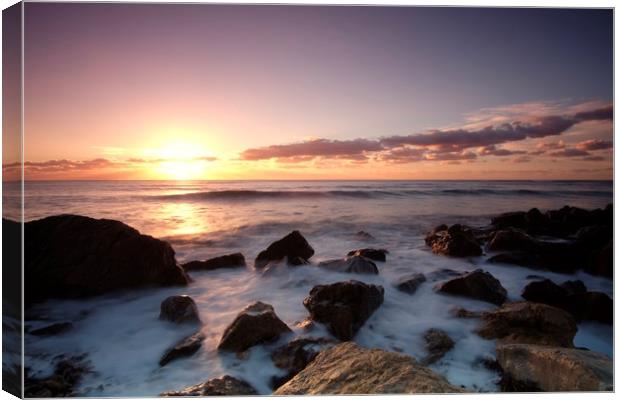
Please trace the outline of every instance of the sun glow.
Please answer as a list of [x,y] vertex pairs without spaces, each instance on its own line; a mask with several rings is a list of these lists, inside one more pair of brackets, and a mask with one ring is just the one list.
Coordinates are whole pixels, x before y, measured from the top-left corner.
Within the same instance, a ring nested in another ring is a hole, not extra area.
[[214,161],[215,157],[201,146],[197,144],[177,141],[165,144],[158,148],[148,151],[148,156],[153,157],[154,163],[153,171],[158,175],[168,179],[181,180],[188,180],[204,178],[210,163]]

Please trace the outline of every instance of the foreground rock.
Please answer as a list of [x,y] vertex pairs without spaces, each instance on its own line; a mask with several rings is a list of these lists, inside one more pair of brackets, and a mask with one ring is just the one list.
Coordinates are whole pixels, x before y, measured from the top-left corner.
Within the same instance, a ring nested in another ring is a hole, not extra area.
[[387,250],[383,249],[363,248],[365,249],[352,250],[346,255],[349,257],[355,256],[359,256],[367,258],[374,261],[378,261],[385,262],[386,260],[386,254],[388,254]]
[[49,376],[44,378],[33,378],[28,376],[27,369],[24,381],[24,393],[25,397],[38,398],[61,397],[73,397],[77,395],[74,390],[85,374],[91,371],[90,365],[85,361],[84,356],[78,356],[61,360],[55,365],[53,373]]
[[239,313],[235,319],[226,329],[218,345],[218,349],[236,352],[242,352],[255,345],[276,340],[282,334],[291,332],[290,328],[278,318],[272,306],[261,302],[255,302],[247,307]]
[[539,303],[523,302],[506,303],[499,309],[484,313],[481,316],[483,324],[476,332],[485,339],[498,339],[505,344],[512,343],[535,344],[569,347],[573,347],[573,339],[577,331],[577,327],[574,318],[567,312],[558,308]]
[[348,273],[371,274],[378,274],[379,272],[375,263],[369,259],[359,255],[355,255],[344,259],[332,260],[324,261],[319,263],[318,266],[335,272]]
[[196,304],[191,297],[185,295],[171,296],[161,302],[159,320],[166,320],[177,324],[186,322],[195,323],[200,323],[199,312]]
[[273,243],[265,250],[259,253],[255,260],[255,268],[260,269],[264,268],[271,262],[279,262],[285,258],[296,263],[298,266],[301,260],[306,261],[314,255],[314,250],[309,244],[299,231],[294,231],[283,238]]
[[491,274],[480,269],[478,269],[472,272],[466,273],[458,277],[439,284],[436,288],[438,291],[449,294],[463,296],[488,302],[499,305],[505,302],[507,294],[506,290],[496,278],[494,278]]
[[414,294],[419,286],[426,281],[426,276],[418,272],[413,274],[407,275],[402,277],[396,282],[395,287],[400,291],[410,294]]
[[445,224],[437,227],[426,236],[425,241],[431,248],[434,253],[454,257],[459,257],[478,256],[482,254],[482,250],[480,245],[469,229],[459,224],[455,224],[448,228]]
[[503,391],[548,391],[559,392],[582,391],[613,391],[613,362],[607,356],[587,350],[573,349],[526,344],[497,345],[497,359],[503,371],[503,376],[501,384]]
[[226,255],[213,258],[203,261],[193,261],[183,264],[182,266],[185,271],[189,271],[212,270],[223,268],[227,268],[246,267],[246,262],[244,256],[240,253],[235,253]]
[[159,366],[163,366],[176,359],[184,357],[188,357],[194,354],[199,350],[202,345],[202,341],[205,339],[205,335],[199,332],[198,332],[182,340],[169,349],[165,351],[159,362]]
[[288,373],[284,376],[272,378],[272,388],[276,389],[289,380],[295,375],[305,368],[316,356],[319,352],[326,347],[335,344],[330,340],[322,338],[298,338],[285,345],[278,348],[271,353],[271,358],[275,366],[286,371]]
[[312,320],[325,324],[330,332],[341,341],[350,341],[364,323],[383,302],[384,298],[384,287],[368,284],[353,280],[326,285],[319,285],[312,288],[308,296],[304,299],[303,304],[309,312]]
[[186,388],[179,391],[173,391],[161,393],[161,396],[233,396],[254,395],[258,395],[258,392],[250,385],[245,381],[226,375],[219,378],[211,379],[205,382],[192,386]]
[[415,393],[454,393],[463,392],[462,389],[450,385],[444,377],[417,363],[409,356],[377,349],[364,349],[351,342],[346,342],[323,351],[303,370],[276,391],[274,395],[296,395],[345,394],[385,394],[392,393],[396,394]]
[[423,359],[422,363],[425,365],[429,365],[434,363],[441,359],[449,351],[454,348],[455,342],[443,330],[431,328],[425,332],[424,337],[426,344],[426,348],[428,355]]
[[103,219],[96,219],[74,215],[59,215],[25,223],[25,244],[24,251],[26,255],[24,267],[26,304],[51,298],[77,298],[98,295],[120,289],[153,286],[185,285],[189,282],[183,270],[177,265],[174,251],[169,244],[160,240],[141,234],[136,230],[118,221]]

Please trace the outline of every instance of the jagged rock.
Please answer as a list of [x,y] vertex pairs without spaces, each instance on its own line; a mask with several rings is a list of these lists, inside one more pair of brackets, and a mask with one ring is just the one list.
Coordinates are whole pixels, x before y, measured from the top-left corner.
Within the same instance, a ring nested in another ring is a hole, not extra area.
[[480,269],[462,275],[437,285],[437,290],[444,293],[463,296],[489,302],[495,304],[500,305],[505,302],[507,293],[499,281],[489,273]]
[[439,360],[449,351],[454,347],[455,343],[445,331],[439,329],[431,328],[425,332],[424,337],[426,344],[426,348],[428,355],[423,359],[422,364],[427,365],[433,364]]
[[513,229],[505,230],[496,231],[492,238],[488,244],[487,247],[489,251],[508,251],[531,252],[538,252],[541,246],[535,239],[523,232]]
[[416,273],[408,275],[402,277],[396,282],[395,287],[400,291],[410,294],[414,294],[419,286],[426,281],[425,275],[420,273]]
[[501,384],[503,391],[537,391],[535,390],[558,392],[587,391],[613,391],[613,361],[606,356],[589,350],[575,349],[527,344],[497,345],[497,358],[504,374]]
[[182,265],[183,269],[186,271],[213,270],[216,269],[225,268],[246,267],[246,262],[244,256],[240,253],[234,253],[232,254],[226,255],[213,258],[203,261],[191,261]]
[[29,332],[31,335],[40,336],[47,336],[60,334],[68,331],[74,328],[73,324],[70,322],[63,322],[61,323],[56,323],[41,328],[35,329]]
[[302,370],[315,358],[319,351],[326,347],[335,344],[330,340],[322,338],[298,338],[285,345],[278,348],[271,353],[271,358],[275,366],[288,372],[285,376],[272,378],[272,387],[276,389],[289,380],[295,375]]
[[319,267],[328,269],[335,272],[348,273],[371,274],[378,274],[379,272],[375,263],[364,257],[356,255],[343,259],[323,261],[318,264]]
[[242,352],[257,344],[269,342],[276,340],[282,334],[291,332],[290,328],[278,318],[272,306],[261,302],[255,302],[247,307],[239,313],[235,319],[226,329],[218,345],[218,349],[236,352]]
[[159,365],[163,366],[174,360],[178,358],[190,356],[194,354],[199,350],[202,345],[202,341],[205,339],[205,335],[199,332],[185,338],[167,350],[165,352],[159,361]]
[[304,300],[303,304],[309,312],[312,320],[325,324],[331,333],[342,341],[351,340],[364,323],[383,302],[384,298],[384,290],[382,286],[373,285],[351,280],[352,281],[341,282],[325,285],[319,285],[312,288],[308,296]]
[[160,396],[233,396],[258,395],[258,393],[251,385],[244,381],[227,375],[217,378],[215,378],[199,384],[185,388],[179,391],[172,391],[161,393]]
[[150,286],[187,285],[188,278],[176,262],[174,249],[167,243],[143,234],[117,220],[97,219],[75,215],[58,215],[25,223],[24,252],[27,256],[24,263],[26,305],[50,298],[78,298],[103,294],[114,290]]
[[179,295],[175,296],[170,296],[161,302],[159,320],[165,320],[176,323],[195,322],[200,322],[199,312],[196,304],[191,297],[184,295]]
[[53,373],[49,376],[44,378],[33,378],[26,372],[24,383],[24,393],[25,397],[34,398],[64,397],[72,397],[77,395],[74,392],[75,386],[79,383],[83,376],[91,371],[91,366],[85,359],[84,355],[64,359],[55,364]]
[[478,256],[482,254],[482,249],[470,230],[459,224],[455,224],[444,230],[437,231],[438,226],[426,237],[425,241],[431,248],[434,253],[448,256],[459,257]]
[[260,269],[264,268],[271,261],[278,261],[282,260],[286,257],[290,260],[300,258],[307,261],[311,257],[314,255],[314,250],[309,244],[299,231],[294,231],[283,238],[273,243],[265,250],[259,253],[255,260],[255,268]]
[[417,363],[409,356],[377,349],[364,349],[351,342],[347,342],[322,351],[316,357],[307,367],[273,393],[277,395],[303,395],[340,394],[374,394],[441,393],[459,393],[464,391],[460,388],[450,385],[444,377]]
[[386,254],[388,254],[388,251],[384,249],[379,249],[365,248],[363,249],[353,250],[348,253],[347,257],[357,256],[361,256],[374,261],[378,261],[385,262],[386,260]]
[[520,302],[506,303],[499,309],[484,313],[481,316],[483,324],[477,331],[480,336],[487,339],[499,339],[503,343],[516,343],[550,345],[565,347],[572,347],[577,328],[574,318],[564,310],[544,304],[522,301]]
[[556,307],[564,309],[566,308],[567,297],[567,293],[565,289],[548,279],[543,279],[545,280],[531,282],[526,285],[521,296],[528,301],[547,304]]

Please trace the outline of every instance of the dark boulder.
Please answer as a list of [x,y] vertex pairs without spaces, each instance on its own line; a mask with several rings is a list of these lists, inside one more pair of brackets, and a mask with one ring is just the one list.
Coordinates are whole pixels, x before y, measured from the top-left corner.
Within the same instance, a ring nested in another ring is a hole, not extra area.
[[508,230],[502,230],[495,232],[495,233],[486,248],[490,251],[509,251],[532,252],[538,252],[540,248],[540,244],[530,236],[519,230],[510,229]]
[[263,343],[271,342],[279,338],[281,334],[291,332],[291,329],[283,322],[279,319],[271,305],[260,302],[255,302],[247,307],[239,313],[235,319],[226,329],[218,345],[218,350],[223,350],[237,352],[242,352],[255,345]]
[[426,281],[426,276],[418,272],[413,274],[407,275],[402,277],[395,283],[395,287],[400,291],[410,294],[414,294],[419,286]]
[[312,361],[321,350],[335,343],[330,340],[322,338],[299,338],[292,341],[287,344],[276,349],[271,354],[271,358],[275,366],[287,372],[285,376],[277,377],[272,377],[272,388],[276,389],[285,383],[302,370]]
[[386,260],[386,254],[388,254],[388,251],[384,249],[379,249],[365,248],[363,249],[353,250],[348,253],[347,257],[357,256],[361,256],[370,259],[374,261],[378,261],[385,262]]
[[545,280],[531,282],[526,285],[521,296],[526,300],[533,302],[542,303],[557,307],[564,309],[566,308],[567,298],[567,293],[565,289],[548,279],[543,279]]
[[289,260],[300,258],[307,261],[311,257],[314,255],[314,250],[309,244],[299,231],[294,231],[283,238],[273,243],[265,250],[259,253],[255,260],[255,268],[260,269],[264,268],[271,261],[279,261],[284,259],[285,257]]
[[585,320],[591,320],[606,324],[613,324],[613,301],[607,294],[600,292],[586,292],[582,293],[578,293],[567,296],[566,305],[566,310],[572,314],[578,321]]
[[441,359],[444,355],[454,347],[455,343],[445,331],[439,329],[431,328],[425,332],[424,337],[426,344],[427,356],[422,361],[422,365],[429,365],[434,363]]
[[562,289],[564,289],[566,295],[569,295],[585,293],[587,292],[587,289],[583,281],[579,280],[568,280],[570,281],[566,281],[560,285]]
[[51,298],[78,298],[103,294],[114,290],[150,286],[187,285],[188,279],[184,272],[176,263],[174,249],[167,243],[143,234],[119,221],[92,218],[74,215],[59,215],[25,223],[25,254],[24,267],[26,304]]
[[437,228],[427,235],[425,241],[431,248],[434,253],[448,256],[457,257],[479,256],[483,253],[480,245],[472,233],[469,229],[459,224],[455,224],[445,230],[437,231]]
[[436,289],[441,292],[449,294],[463,296],[492,303],[498,305],[500,305],[506,301],[507,292],[500,282],[489,273],[480,269],[462,275],[437,285]]
[[71,322],[63,322],[61,323],[56,323],[41,328],[35,329],[29,332],[31,335],[40,336],[48,336],[60,334],[72,330],[74,327]]
[[202,345],[202,341],[205,339],[205,335],[199,332],[183,339],[167,350],[165,352],[161,358],[158,365],[163,366],[176,359],[184,357],[188,357],[194,354],[199,350]]
[[319,285],[312,288],[308,296],[304,300],[303,304],[309,312],[312,320],[325,324],[333,335],[343,341],[351,340],[364,323],[383,302],[384,298],[384,287],[368,284],[352,280],[351,281],[341,282],[325,285]]
[[331,270],[335,272],[348,273],[371,274],[378,274],[379,272],[375,263],[367,258],[357,255],[343,259],[323,261],[318,264],[319,267]]
[[225,268],[246,267],[246,262],[244,256],[240,253],[234,253],[232,254],[226,255],[213,258],[203,261],[193,261],[186,263],[182,265],[185,271],[213,270],[216,269]]
[[173,391],[161,393],[160,396],[181,396],[185,397],[190,396],[245,396],[258,395],[258,393],[251,385],[244,381],[227,375],[223,376],[223,377],[211,379],[205,382],[192,386],[186,388],[179,391]]
[[191,297],[184,295],[179,296],[170,296],[161,302],[159,319],[176,323],[193,322],[200,322],[200,320],[197,305]]
[[585,269],[588,273],[595,275],[603,276],[612,279],[614,270],[613,259],[613,240],[609,240],[601,249],[593,252],[592,257],[589,264]]

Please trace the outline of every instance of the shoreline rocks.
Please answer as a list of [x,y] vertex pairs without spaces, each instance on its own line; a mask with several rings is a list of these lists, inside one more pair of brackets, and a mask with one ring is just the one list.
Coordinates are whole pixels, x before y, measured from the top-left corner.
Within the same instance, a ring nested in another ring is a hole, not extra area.
[[335,345],[333,341],[323,338],[307,338],[298,338],[274,350],[271,354],[271,359],[275,366],[286,371],[286,375],[272,378],[271,384],[273,389],[276,389],[285,383],[302,370],[312,361],[321,350],[328,346]]
[[27,368],[25,371],[24,384],[24,396],[32,398],[67,397],[72,397],[76,396],[74,389],[82,379],[84,375],[91,372],[91,366],[85,359],[85,355],[75,356],[63,359],[56,363],[52,374],[44,378],[34,378],[29,376]]
[[248,383],[240,379],[227,375],[221,377],[212,379],[196,385],[188,387],[179,391],[172,391],[161,393],[160,396],[170,397],[173,396],[237,396],[258,395],[258,392]]
[[294,262],[296,266],[302,261],[306,261],[314,255],[314,250],[300,232],[296,230],[279,240],[273,243],[266,249],[260,252],[256,258],[254,265],[256,269],[263,269],[271,262],[279,262],[287,258],[288,262]]
[[385,262],[386,260],[386,255],[389,252],[385,249],[363,248],[364,249],[353,250],[348,253],[346,257],[360,256],[374,261],[378,261]]
[[191,261],[182,265],[182,268],[186,271],[209,271],[224,268],[231,268],[246,267],[246,263],[245,258],[242,253],[235,253],[212,258],[202,261]]
[[196,353],[200,349],[202,345],[202,341],[205,339],[205,335],[200,332],[198,332],[183,339],[167,350],[164,353],[160,359],[159,364],[160,366],[164,366],[170,362],[176,359],[184,357],[188,357]]
[[482,250],[480,245],[469,228],[456,224],[449,227],[445,225],[441,225],[437,227],[426,236],[425,241],[427,245],[431,247],[433,253],[455,257],[461,257],[478,256],[482,255]]
[[379,271],[375,263],[369,259],[358,255],[350,256],[344,259],[329,260],[318,263],[318,267],[324,268],[334,272],[346,273],[369,274],[379,274]]
[[191,323],[201,323],[197,306],[191,297],[184,295],[179,295],[175,296],[170,296],[161,302],[159,319],[169,321],[177,324],[190,322]]
[[394,285],[399,291],[412,295],[416,292],[418,287],[427,280],[424,274],[418,273],[413,273],[415,274],[406,275],[400,278]]
[[495,277],[489,273],[480,269],[462,275],[439,284],[435,287],[437,291],[449,294],[463,296],[492,303],[498,305],[500,305],[506,301],[507,291]]
[[427,356],[422,361],[422,365],[429,365],[438,361],[449,351],[455,347],[455,343],[446,332],[440,329],[432,328],[425,332],[424,337],[426,344]]

